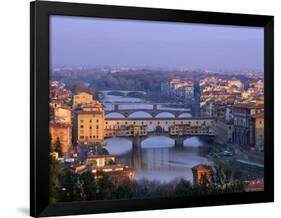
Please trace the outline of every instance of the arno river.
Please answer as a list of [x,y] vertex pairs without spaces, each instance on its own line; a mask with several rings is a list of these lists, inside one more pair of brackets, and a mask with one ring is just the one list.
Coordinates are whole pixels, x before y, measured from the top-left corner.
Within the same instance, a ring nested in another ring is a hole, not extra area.
[[[185,140],[183,149],[175,149],[173,139],[163,136],[151,136],[142,142],[142,148],[137,150],[132,150],[132,145],[130,140],[125,138],[110,138],[106,139],[107,144],[106,147],[110,154],[115,155],[117,162],[126,164],[134,169],[135,173],[135,177],[137,180],[143,178],[151,180],[158,180],[163,182],[167,182],[180,177],[190,180],[192,182],[193,177],[191,170],[192,167],[200,163],[211,163],[207,159],[199,155],[199,147],[207,144],[207,142],[197,137],[192,137]],[[107,107],[111,107],[110,102],[142,102],[142,99],[136,98],[105,95],[104,101],[109,102],[104,105]],[[139,104],[137,105],[122,105],[123,109],[127,108],[138,107],[142,109],[150,106],[145,104]],[[129,117],[141,118],[150,116],[142,111],[133,114]],[[122,117],[122,115],[113,112],[106,117]],[[171,117],[172,115],[168,113],[163,113],[158,115],[158,117]],[[190,117],[191,115],[187,113],[181,115],[181,117]],[[179,107],[175,110],[181,110]]]

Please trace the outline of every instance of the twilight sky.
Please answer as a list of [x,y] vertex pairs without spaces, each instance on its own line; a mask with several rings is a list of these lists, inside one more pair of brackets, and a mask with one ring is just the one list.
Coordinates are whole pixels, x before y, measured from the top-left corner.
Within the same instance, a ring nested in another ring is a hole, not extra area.
[[244,27],[219,25],[189,24],[169,22],[139,21],[114,19],[91,18],[63,16],[56,16],[52,15],[50,18],[50,46],[51,66],[60,65],[80,66],[82,67],[100,65],[112,65],[164,67],[189,67],[235,69],[252,69],[263,70],[263,28],[255,27]]

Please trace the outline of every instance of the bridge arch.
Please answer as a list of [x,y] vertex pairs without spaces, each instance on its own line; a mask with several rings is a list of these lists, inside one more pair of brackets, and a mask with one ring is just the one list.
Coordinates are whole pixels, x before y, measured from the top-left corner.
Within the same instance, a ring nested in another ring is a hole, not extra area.
[[[123,154],[129,152],[132,148],[132,141],[126,137],[111,137],[104,139],[106,140],[106,144],[105,148],[109,151],[110,154],[117,155]],[[118,146],[118,145],[122,145],[123,146]]]
[[162,111],[160,112],[159,112],[155,114],[155,118],[176,118],[175,114],[171,112]]
[[105,117],[108,118],[125,118],[125,115],[121,113],[117,112],[111,112],[107,113]]
[[164,132],[164,128],[163,128],[159,125],[155,127],[155,132],[156,134],[160,134]]
[[143,92],[135,91],[131,91],[132,92],[128,92],[126,95],[126,96],[131,97],[133,97],[140,98],[145,96],[145,93]]
[[[159,147],[163,148],[168,147],[166,148],[174,147],[174,143],[175,143],[174,139],[169,137],[170,136],[164,136],[162,135],[158,136],[153,135],[149,136],[141,141],[141,147],[144,148],[155,148]],[[161,143],[158,142],[161,141]]]
[[127,117],[130,118],[152,118],[152,115],[148,112],[143,111],[139,110],[141,111],[136,111],[129,113],[128,113]]
[[183,113],[178,113],[177,117],[180,118],[187,118],[192,117],[191,113],[187,112],[181,112]]

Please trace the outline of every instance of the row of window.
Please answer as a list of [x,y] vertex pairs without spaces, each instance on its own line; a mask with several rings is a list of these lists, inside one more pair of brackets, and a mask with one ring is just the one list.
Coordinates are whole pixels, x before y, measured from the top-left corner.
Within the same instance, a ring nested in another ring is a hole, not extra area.
[[[80,120],[81,123],[84,123],[84,120]],[[90,118],[89,122],[92,123],[92,120]],[[96,119],[96,122],[99,122],[99,119]]]
[[[203,121],[202,124],[205,125],[206,125],[206,121]],[[162,123],[159,121],[156,123],[160,125]],[[150,121],[149,124],[151,125],[154,123]],[[141,124],[144,125],[145,124],[142,120]],[[165,124],[169,124],[168,120],[167,122],[166,120]],[[181,120],[180,124],[184,124],[183,120],[182,122]],[[191,121],[190,121],[186,124],[191,124]],[[199,121],[196,121],[196,124],[199,124]],[[116,124],[119,125],[119,123],[117,120]],[[173,124],[176,124],[175,120],[174,122],[173,120]],[[129,124],[127,123],[129,122],[125,122],[125,125]],[[109,122],[105,122],[106,126],[108,123]],[[133,123],[134,124],[136,124],[135,120]],[[213,123],[213,121],[210,122]]]
[[94,138],[92,139],[96,138],[100,138],[97,136],[86,136],[86,137],[82,135],[78,138],[82,139],[86,139],[84,138],[88,139],[89,138],[91,139]]
[[[182,133],[189,134],[210,134],[214,132],[211,131],[182,131],[184,132]],[[182,132],[173,130],[172,129],[171,134],[176,134],[180,132],[181,134]]]
[[[83,130],[84,126],[85,125],[80,125],[80,129],[81,127]],[[99,129],[99,125],[96,125],[96,129]],[[92,129],[92,126],[89,126],[89,129]]]

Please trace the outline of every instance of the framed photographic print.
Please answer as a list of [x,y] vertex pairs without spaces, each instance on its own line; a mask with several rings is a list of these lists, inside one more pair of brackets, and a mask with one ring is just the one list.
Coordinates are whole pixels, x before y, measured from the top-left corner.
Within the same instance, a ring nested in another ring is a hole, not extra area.
[[31,39],[31,132],[31,167],[30,198],[31,216],[49,216],[191,207],[268,202],[272,202],[274,198],[273,169],[273,73],[274,69],[273,44],[273,16],[175,10],[36,1],[31,3]]

